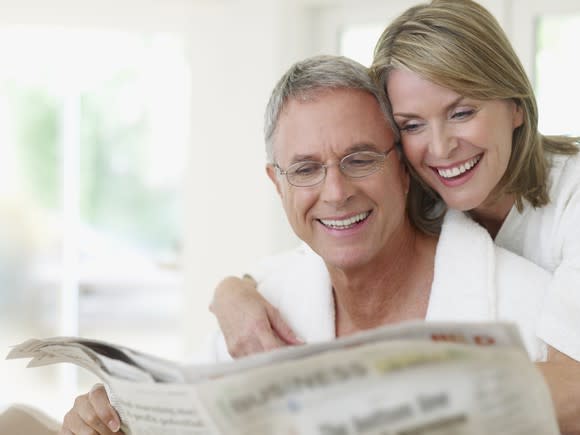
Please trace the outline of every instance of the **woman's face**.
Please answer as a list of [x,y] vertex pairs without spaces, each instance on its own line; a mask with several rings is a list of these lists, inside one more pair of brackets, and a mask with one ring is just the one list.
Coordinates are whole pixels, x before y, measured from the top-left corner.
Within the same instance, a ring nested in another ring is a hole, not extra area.
[[522,110],[512,100],[480,100],[464,97],[453,91],[435,84],[410,71],[396,69],[389,74],[387,89],[395,120],[400,130],[404,153],[410,163],[422,179],[438,193],[449,207],[465,211],[487,207],[486,200],[505,173],[511,154],[513,130],[523,123]]

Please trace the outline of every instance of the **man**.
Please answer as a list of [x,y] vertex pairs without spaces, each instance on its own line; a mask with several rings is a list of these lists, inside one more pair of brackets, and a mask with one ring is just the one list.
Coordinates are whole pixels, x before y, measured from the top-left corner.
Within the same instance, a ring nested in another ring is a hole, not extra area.
[[[420,318],[435,320],[510,320],[519,323],[532,358],[541,358],[547,347],[534,336],[533,321],[539,308],[548,273],[515,255],[496,247],[485,231],[460,214],[448,214],[439,240],[418,230],[406,208],[406,199],[411,183],[395,147],[395,136],[380,103],[379,93],[363,66],[342,57],[319,56],[297,63],[284,75],[273,91],[266,113],[267,172],[278,192],[292,228],[307,246],[266,260],[263,267],[253,273],[264,296],[279,309],[294,331],[307,341],[324,340],[389,323]],[[120,427],[118,417],[109,404],[103,389],[97,388],[77,399],[73,408],[65,417],[61,434],[88,433],[111,434]],[[223,337],[217,335],[204,361],[217,361],[229,358]]]

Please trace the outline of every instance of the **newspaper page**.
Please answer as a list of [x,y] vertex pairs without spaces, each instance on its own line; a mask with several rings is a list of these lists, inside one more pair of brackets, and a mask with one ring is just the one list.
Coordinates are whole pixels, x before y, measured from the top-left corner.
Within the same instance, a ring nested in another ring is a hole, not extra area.
[[540,374],[522,351],[506,348],[483,349],[467,345],[398,341],[369,344],[260,368],[202,383],[197,387],[199,398],[223,433],[254,434],[352,435],[357,434],[379,435],[444,434],[454,435],[505,434],[558,434],[549,393]]
[[233,363],[188,367],[108,343],[76,338],[60,338],[28,341],[14,348],[7,357],[31,357],[31,366],[64,362],[71,362],[92,371],[106,383],[113,403],[120,414],[125,432],[133,435],[166,434],[172,435],[233,434],[382,434],[473,434],[488,433],[545,435],[558,434],[553,408],[547,388],[540,374],[528,359],[515,326],[500,324],[412,323],[390,326],[325,343],[295,347],[243,359]]

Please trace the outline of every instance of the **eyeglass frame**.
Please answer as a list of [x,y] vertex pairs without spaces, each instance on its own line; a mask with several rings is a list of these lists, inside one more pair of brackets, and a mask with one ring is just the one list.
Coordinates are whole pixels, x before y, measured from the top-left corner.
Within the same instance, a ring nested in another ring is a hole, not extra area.
[[[276,170],[279,175],[283,175],[289,184],[295,187],[313,187],[322,183],[326,178],[329,167],[338,166],[341,174],[348,178],[355,179],[360,179],[365,178],[379,171],[386,160],[387,157],[392,150],[396,148],[396,145],[383,152],[371,150],[363,150],[350,153],[342,157],[338,162],[325,164],[317,161],[311,160],[302,161],[291,164],[285,171],[276,163],[271,164]],[[353,176],[344,172],[343,162],[348,158],[354,156],[355,154],[367,154],[382,155],[382,160],[378,161],[375,168],[370,173],[359,176]],[[321,179],[312,184],[302,185],[298,185],[291,182],[288,176],[288,172],[295,166],[310,163],[320,165],[320,168],[323,169],[323,175]]]

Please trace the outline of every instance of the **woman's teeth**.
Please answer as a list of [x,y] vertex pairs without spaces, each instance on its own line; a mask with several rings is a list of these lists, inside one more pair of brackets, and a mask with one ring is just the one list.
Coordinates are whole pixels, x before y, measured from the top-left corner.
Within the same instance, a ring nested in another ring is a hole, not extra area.
[[481,154],[471,159],[458,166],[451,168],[441,169],[437,169],[438,174],[442,177],[446,179],[456,177],[460,175],[473,168],[481,159]]
[[326,226],[335,229],[344,229],[349,228],[355,224],[364,220],[369,216],[370,212],[364,212],[346,219],[339,220],[321,219],[320,220],[321,223]]

